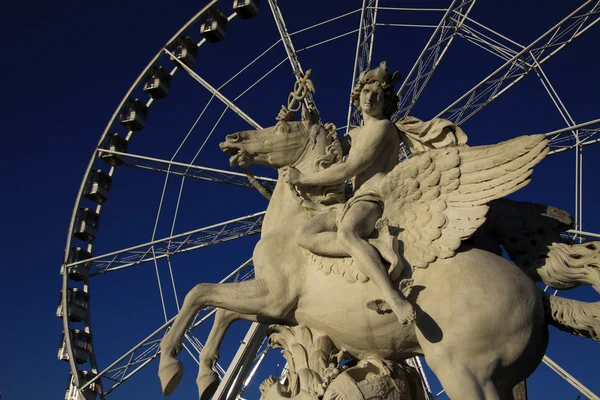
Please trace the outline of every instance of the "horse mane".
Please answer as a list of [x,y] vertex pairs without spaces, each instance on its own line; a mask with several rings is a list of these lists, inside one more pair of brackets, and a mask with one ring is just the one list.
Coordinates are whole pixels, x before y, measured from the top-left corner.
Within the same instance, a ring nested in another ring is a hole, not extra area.
[[[327,123],[323,125],[317,123],[311,127],[308,133],[313,146],[316,144],[317,137],[321,134],[325,134],[325,137],[327,145],[324,154],[317,156],[313,162],[313,165],[316,171],[321,171],[335,164],[343,161],[343,156],[341,144],[337,136],[335,124]],[[323,185],[311,187],[310,192],[303,192],[299,194],[305,202],[304,206],[310,211],[321,207],[345,202],[345,184],[337,184],[333,185]]]

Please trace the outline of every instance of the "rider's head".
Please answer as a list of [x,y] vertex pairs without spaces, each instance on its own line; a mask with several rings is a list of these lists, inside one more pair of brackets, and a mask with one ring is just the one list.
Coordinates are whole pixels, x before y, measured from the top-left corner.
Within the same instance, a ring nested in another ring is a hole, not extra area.
[[384,106],[383,113],[386,118],[391,118],[392,114],[397,110],[399,99],[395,92],[394,87],[401,79],[400,74],[396,72],[390,75],[387,71],[387,65],[384,60],[377,68],[367,71],[361,72],[358,83],[354,87],[352,91],[351,98],[354,106],[361,112],[360,99],[360,95],[363,88],[366,84],[377,82],[383,90],[384,94]]

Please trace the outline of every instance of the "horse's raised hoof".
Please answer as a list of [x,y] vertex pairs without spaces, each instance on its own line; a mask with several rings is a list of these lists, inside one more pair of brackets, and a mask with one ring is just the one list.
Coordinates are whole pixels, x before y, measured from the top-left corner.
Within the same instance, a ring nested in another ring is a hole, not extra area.
[[183,364],[178,360],[173,357],[166,357],[164,358],[161,356],[158,373],[161,383],[163,395],[168,396],[173,392],[180,382],[182,378],[183,374]]
[[196,381],[198,389],[200,396],[200,400],[207,400],[211,398],[216,391],[220,382],[219,377],[216,372],[211,369],[209,373],[198,376]]

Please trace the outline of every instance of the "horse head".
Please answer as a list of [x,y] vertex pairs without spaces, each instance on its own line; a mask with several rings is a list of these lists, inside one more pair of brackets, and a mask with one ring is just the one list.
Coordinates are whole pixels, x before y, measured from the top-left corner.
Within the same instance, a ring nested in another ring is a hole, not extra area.
[[341,151],[335,151],[334,145],[337,140],[335,133],[335,127],[331,124],[322,125],[319,121],[317,111],[308,111],[303,105],[302,110],[302,119],[298,121],[283,119],[279,120],[276,125],[264,129],[241,131],[226,136],[226,140],[219,145],[223,152],[230,154],[230,165],[243,168],[248,167],[252,164],[262,164],[277,169],[290,166],[313,171],[321,169],[341,160]]

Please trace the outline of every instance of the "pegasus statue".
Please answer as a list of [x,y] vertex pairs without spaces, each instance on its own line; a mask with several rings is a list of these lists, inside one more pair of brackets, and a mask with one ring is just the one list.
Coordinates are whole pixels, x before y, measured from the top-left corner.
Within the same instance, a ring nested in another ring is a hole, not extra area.
[[[438,119],[424,122],[410,116],[394,124],[388,119],[398,101],[391,94],[400,76],[388,73],[384,64],[361,75],[353,97],[366,122],[345,138],[337,138],[334,125],[321,123],[315,109],[299,105],[303,96],[296,96],[280,111],[276,126],[230,134],[220,146],[230,157],[230,165],[247,169],[251,164],[269,165],[280,174],[270,200],[259,241],[254,250],[255,280],[226,284],[200,283],[188,293],[178,316],[162,341],[159,373],[164,395],[170,395],[183,377],[183,365],[176,357],[190,322],[201,309],[210,306],[218,308],[211,333],[201,353],[197,382],[201,399],[209,399],[218,386],[218,376],[212,369],[218,357],[218,348],[229,325],[238,318],[270,325],[272,344],[283,348],[290,367],[290,375],[284,384],[270,378],[261,387],[264,399],[424,399],[416,374],[404,361],[422,354],[451,399],[513,399],[513,388],[536,370],[547,348],[549,323],[567,332],[600,341],[600,303],[580,302],[546,294],[533,281],[541,281],[560,290],[588,284],[600,291],[599,243],[572,244],[559,235],[573,223],[568,214],[551,207],[503,199],[528,184],[533,169],[548,154],[548,143],[543,135],[522,136],[499,144],[468,147],[465,132],[448,121]],[[403,141],[413,155],[398,164],[397,150]],[[304,92],[313,88],[306,75],[299,80]],[[347,200],[345,181],[351,180],[355,190]],[[291,117],[302,107],[302,118],[297,122]],[[514,262],[502,257],[503,247]]]

